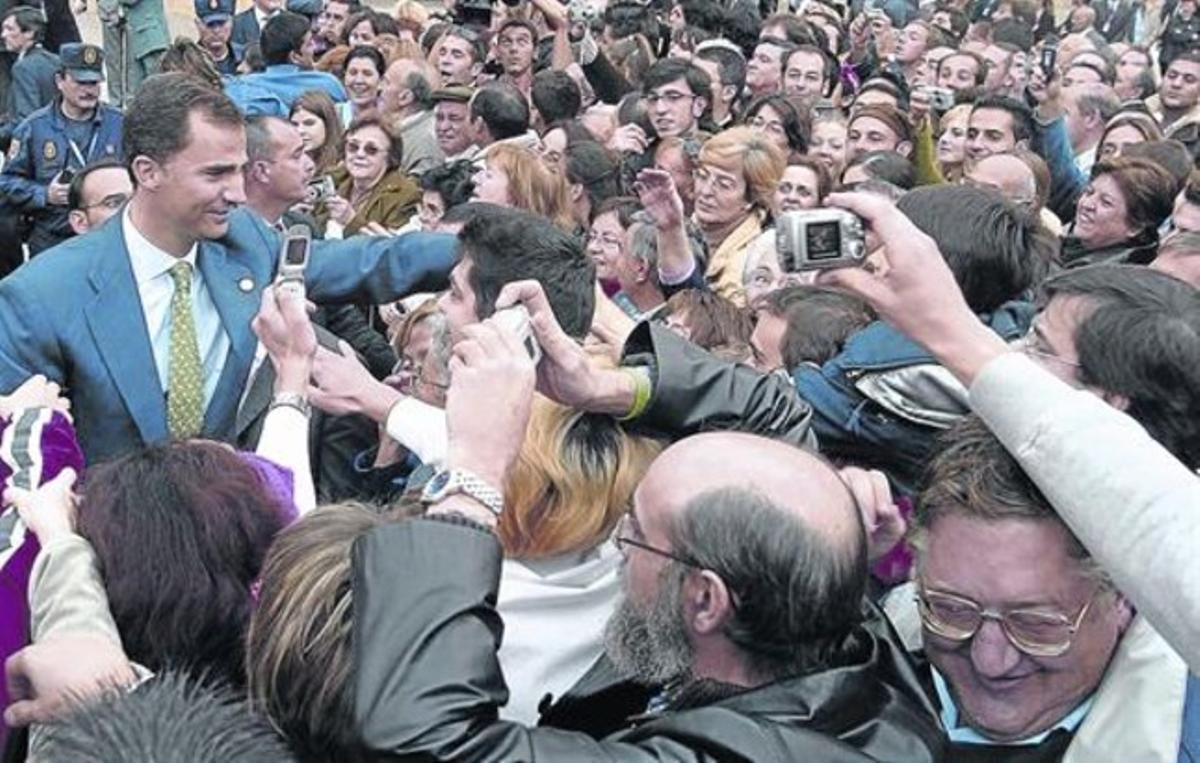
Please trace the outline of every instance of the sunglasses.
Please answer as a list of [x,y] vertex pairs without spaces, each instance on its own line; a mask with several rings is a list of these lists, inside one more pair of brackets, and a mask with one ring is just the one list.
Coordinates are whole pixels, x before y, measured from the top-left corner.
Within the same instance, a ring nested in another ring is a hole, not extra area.
[[373,143],[366,143],[354,140],[349,140],[346,144],[346,153],[350,155],[361,153],[369,157],[374,157],[382,152],[383,148]]

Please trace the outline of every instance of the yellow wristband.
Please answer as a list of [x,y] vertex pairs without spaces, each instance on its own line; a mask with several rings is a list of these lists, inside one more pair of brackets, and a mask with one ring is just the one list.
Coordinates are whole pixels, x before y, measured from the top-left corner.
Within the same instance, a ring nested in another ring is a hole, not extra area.
[[641,416],[649,405],[652,394],[652,387],[648,371],[644,368],[622,368],[621,371],[633,379],[635,386],[634,401],[628,413],[618,420],[623,421],[633,420]]

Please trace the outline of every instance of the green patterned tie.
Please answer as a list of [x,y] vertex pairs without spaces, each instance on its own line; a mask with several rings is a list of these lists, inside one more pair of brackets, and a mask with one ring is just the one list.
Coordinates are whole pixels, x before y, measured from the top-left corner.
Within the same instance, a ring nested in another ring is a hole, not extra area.
[[173,438],[188,438],[199,434],[202,428],[204,407],[203,388],[203,375],[192,309],[191,290],[192,265],[182,260],[171,268],[171,276],[174,283],[174,292],[171,302],[171,318],[168,397],[168,429]]

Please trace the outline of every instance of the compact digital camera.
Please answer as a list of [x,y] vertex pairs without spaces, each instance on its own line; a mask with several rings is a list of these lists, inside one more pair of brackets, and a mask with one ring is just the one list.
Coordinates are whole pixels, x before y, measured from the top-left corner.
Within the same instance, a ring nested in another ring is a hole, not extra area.
[[781,268],[786,272],[822,270],[863,265],[866,258],[865,230],[861,220],[850,212],[838,209],[813,209],[785,212],[776,219],[776,245]]
[[526,307],[518,304],[495,312],[493,318],[499,323],[513,331],[519,338],[523,346],[535,365],[541,360],[541,349],[536,339],[533,335],[528,311]]

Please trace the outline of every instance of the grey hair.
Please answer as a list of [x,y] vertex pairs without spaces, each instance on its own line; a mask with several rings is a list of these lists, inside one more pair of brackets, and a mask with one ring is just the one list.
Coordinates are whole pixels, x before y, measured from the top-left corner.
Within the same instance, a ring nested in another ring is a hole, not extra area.
[[658,259],[657,244],[657,231],[653,223],[645,212],[637,212],[633,218],[634,225],[629,250],[630,255],[648,266],[650,272],[656,276]]
[[46,727],[45,759],[63,763],[103,761],[117,763],[251,763],[295,760],[284,744],[265,722],[251,712],[244,701],[226,686],[209,684],[179,671],[168,671],[156,676],[130,692],[112,692],[97,700],[82,704],[62,723]]
[[450,329],[444,314],[438,311],[426,318],[431,328],[431,344],[429,352],[430,356],[427,362],[432,362],[438,377],[429,381],[449,384],[450,376],[449,364],[453,350],[453,343]]
[[259,161],[267,161],[273,158],[274,145],[269,126],[274,122],[291,127],[288,121],[276,116],[264,115],[257,115],[246,119],[246,143],[247,159],[250,164]]
[[741,651],[754,675],[769,681],[838,665],[847,651],[858,645],[854,633],[863,620],[862,604],[867,582],[866,540],[856,510],[853,517],[859,529],[852,544],[836,544],[755,490],[743,487],[712,490],[690,501],[671,527],[671,546],[680,557],[720,576],[734,600],[734,613],[725,626],[725,636]]
[[433,107],[432,95],[433,91],[430,79],[419,65],[408,72],[403,85],[412,92],[414,99],[420,106],[422,110],[427,110]]

